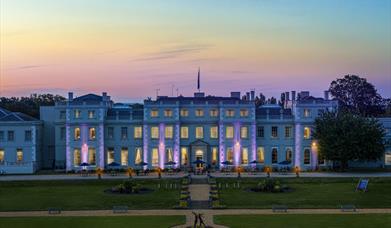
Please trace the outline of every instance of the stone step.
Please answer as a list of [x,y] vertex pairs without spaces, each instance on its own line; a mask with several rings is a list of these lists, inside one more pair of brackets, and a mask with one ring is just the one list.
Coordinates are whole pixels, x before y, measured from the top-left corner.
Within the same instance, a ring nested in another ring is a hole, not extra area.
[[192,184],[208,184],[208,179],[206,178],[192,178],[191,183]]

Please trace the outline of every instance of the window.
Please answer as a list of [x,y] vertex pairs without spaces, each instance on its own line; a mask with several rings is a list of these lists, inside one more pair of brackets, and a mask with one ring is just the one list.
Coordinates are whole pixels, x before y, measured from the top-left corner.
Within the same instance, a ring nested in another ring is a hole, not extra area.
[[233,148],[232,147],[228,147],[227,150],[227,161],[231,162],[232,164],[233,162]]
[[218,127],[216,126],[212,126],[210,129],[210,138],[214,139],[218,138]]
[[5,157],[5,153],[3,149],[0,149],[0,163],[4,162]]
[[114,139],[114,128],[112,127],[108,127],[108,138],[110,139]]
[[95,111],[93,110],[89,110],[88,113],[88,118],[90,119],[94,119],[95,117]]
[[184,166],[188,165],[188,148],[186,147],[182,147],[181,150],[181,165]]
[[126,147],[122,147],[121,150],[121,165],[123,166],[127,166],[128,164],[128,148]]
[[159,159],[158,148],[152,148],[152,159],[151,163],[152,161],[152,166],[154,166],[155,167],[159,165]]
[[9,141],[14,141],[14,131],[8,131],[8,138],[7,136],[8,140]]
[[80,138],[81,133],[80,132],[80,128],[76,127],[74,130],[74,140],[79,140]]
[[241,129],[240,134],[241,138],[246,139],[244,138],[248,138],[248,127],[244,126],[242,126]]
[[386,152],[385,155],[385,165],[391,165],[391,152]]
[[227,126],[226,129],[226,138],[230,139],[233,138],[234,134],[234,130],[233,126]]
[[173,126],[166,126],[165,129],[165,138],[170,139],[174,138],[173,137]]
[[196,138],[198,139],[202,139],[203,137],[203,127],[199,126],[197,127],[196,128]]
[[18,147],[16,154],[16,158],[17,160],[15,161],[19,162],[22,162],[23,160],[23,150],[19,148]]
[[77,109],[75,109],[74,112],[74,117],[77,119],[81,118],[81,110]]
[[196,109],[195,111],[195,115],[198,117],[200,117],[204,116],[204,110],[202,109]]
[[304,139],[309,139],[310,137],[310,130],[311,132],[310,127],[304,127],[304,134],[303,132]]
[[114,152],[114,148],[110,147],[109,149],[108,147],[107,154],[107,164],[113,163],[115,161]]
[[311,116],[311,110],[309,109],[304,109],[303,115],[305,115],[303,116],[307,118]]
[[88,151],[88,163],[91,165],[96,165],[96,149],[94,148],[89,148]]
[[158,113],[159,114],[157,109],[153,109],[152,111],[151,109],[150,116],[153,117],[158,117]]
[[257,129],[257,137],[262,138],[264,137],[264,127],[262,126],[258,126]]
[[310,163],[310,150],[311,149],[308,148],[304,149],[304,163],[305,165],[309,165]]
[[277,148],[272,148],[272,164],[276,164],[278,161],[278,152]]
[[292,127],[290,126],[285,126],[285,137],[287,138],[291,138],[292,136]]
[[159,137],[159,128],[155,126],[153,127],[151,127],[151,138],[154,139],[158,139]]
[[272,126],[271,129],[271,137],[273,138],[277,138],[278,136],[278,127],[276,126]]
[[172,162],[173,160],[173,152],[172,148],[166,148],[166,161],[168,162]]
[[75,148],[74,151],[73,156],[74,154],[73,158],[74,162],[73,161],[74,165],[75,166],[79,166],[81,163],[81,153],[79,148]]
[[66,131],[65,127],[61,127],[60,130],[60,140],[64,140],[65,139]]
[[126,139],[128,138],[128,128],[126,127],[121,127],[121,139],[125,140]]
[[4,141],[4,131],[0,131],[0,141]]
[[181,126],[181,138],[186,139],[189,137],[188,132],[188,127],[186,126]]
[[226,117],[234,117],[235,113],[236,112],[232,109],[228,109],[228,111],[227,109],[225,113]]
[[96,130],[93,126],[92,128],[89,128],[89,139],[91,140],[95,140],[96,138]]
[[260,163],[264,163],[264,148],[262,147],[258,147],[257,150],[257,161]]
[[248,148],[244,148],[246,147],[242,148],[241,159],[241,163],[244,164],[248,164],[249,160],[248,162]]
[[134,138],[138,139],[141,138],[142,138],[142,128],[141,126],[138,126],[134,127]]
[[218,115],[218,110],[216,109],[211,109],[209,113],[211,117],[217,117]]
[[135,164],[139,164],[143,161],[142,156],[142,148],[140,147],[136,147],[135,150]]
[[284,159],[290,163],[292,162],[292,149],[290,148],[286,148],[286,159]]
[[188,110],[186,109],[181,109],[180,111],[180,115],[183,117],[187,117],[189,114]]
[[65,120],[66,118],[66,111],[60,111],[60,114],[59,119],[61,120]]
[[25,141],[29,141],[27,142],[32,141],[32,131],[31,130],[27,130],[26,132],[25,130]]
[[243,117],[247,117],[249,113],[248,109],[241,109],[240,112],[240,116]]
[[218,162],[218,147],[212,147],[212,165],[216,165]]
[[164,110],[164,116],[167,117],[172,117],[172,116],[173,113],[171,109],[168,109]]

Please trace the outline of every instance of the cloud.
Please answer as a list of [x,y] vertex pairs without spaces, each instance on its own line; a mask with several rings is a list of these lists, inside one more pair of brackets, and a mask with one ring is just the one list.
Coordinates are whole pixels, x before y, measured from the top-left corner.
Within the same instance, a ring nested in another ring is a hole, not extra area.
[[10,68],[6,69],[8,70],[24,70],[36,68],[39,68],[51,66],[51,64],[48,64],[44,65],[24,65]]

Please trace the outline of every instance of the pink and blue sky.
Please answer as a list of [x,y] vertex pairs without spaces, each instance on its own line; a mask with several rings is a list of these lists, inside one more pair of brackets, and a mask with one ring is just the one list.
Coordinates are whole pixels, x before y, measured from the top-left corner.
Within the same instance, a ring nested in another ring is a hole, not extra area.
[[225,0],[168,0],[164,1],[84,0],[0,0],[0,56],[1,96],[17,96],[48,92],[65,95],[69,91],[73,91],[78,95],[88,92],[100,93],[105,90],[118,101],[140,100],[149,96],[154,97],[159,87],[161,95],[171,95],[172,87],[184,95],[191,95],[196,89],[197,70],[201,66],[201,86],[204,93],[216,95],[228,95],[230,91],[247,91],[254,88],[268,96],[279,96],[280,92],[294,90],[308,90],[319,97],[333,80],[346,74],[357,74],[373,83],[383,97],[391,97],[391,0],[266,0],[262,1],[248,0],[237,1]]

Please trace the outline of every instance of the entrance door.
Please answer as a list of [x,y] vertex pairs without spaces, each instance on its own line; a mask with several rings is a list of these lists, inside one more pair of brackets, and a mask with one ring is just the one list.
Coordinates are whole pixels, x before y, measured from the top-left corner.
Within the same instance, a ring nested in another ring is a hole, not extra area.
[[[195,158],[196,160],[200,160],[204,161],[204,154],[203,150],[199,149],[197,151],[196,149]],[[203,168],[204,165],[202,164],[196,164],[196,167],[199,168]]]

